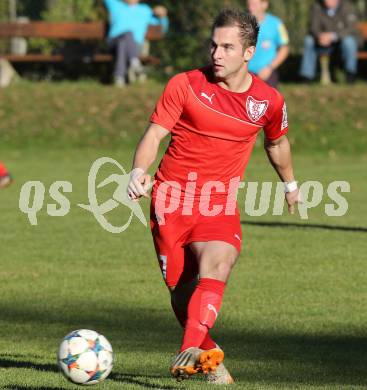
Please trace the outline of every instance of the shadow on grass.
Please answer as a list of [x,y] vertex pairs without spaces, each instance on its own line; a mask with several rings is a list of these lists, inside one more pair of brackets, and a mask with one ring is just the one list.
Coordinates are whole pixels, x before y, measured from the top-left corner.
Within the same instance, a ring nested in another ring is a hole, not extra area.
[[356,385],[367,385],[367,373],[365,369],[367,365],[367,337],[362,336],[303,334],[295,334],[278,331],[251,332],[227,329],[218,337],[218,341],[222,341],[229,356],[241,362],[243,369],[233,374],[237,379],[253,383],[261,381],[267,383],[288,383],[324,385],[330,384],[347,386]]
[[[132,384],[140,386],[144,388],[168,390],[173,390],[180,389],[177,387],[152,383],[151,380],[164,379],[168,379],[158,375],[140,375],[124,373],[112,372],[107,379],[124,384]],[[37,363],[29,361],[23,361],[8,359],[0,357],[0,367],[3,368],[31,369],[39,371],[55,372],[59,374],[60,370],[56,364],[49,364]],[[31,390],[35,389],[50,390],[61,390],[61,388],[53,387],[29,387],[14,385],[9,385],[4,389]]]
[[7,359],[0,356],[0,367],[3,368],[13,368],[32,369],[40,371],[55,372],[59,372],[58,366],[56,364],[52,364],[36,363],[29,361],[15,360],[11,359]]
[[111,380],[127,384],[133,384],[138,385],[145,388],[157,389],[168,390],[172,390],[181,389],[180,387],[170,386],[165,385],[161,384],[155,384],[146,380],[159,379],[167,379],[166,377],[150,375],[143,375],[141,376],[139,375],[115,373],[113,371],[109,377],[110,381]]
[[296,223],[281,222],[261,221],[241,221],[241,225],[251,225],[263,227],[270,227],[291,228],[314,229],[332,230],[350,232],[360,232],[367,233],[367,227],[360,227],[342,226],[322,224]]
[[[300,334],[273,329],[259,331],[242,329],[240,323],[237,328],[230,326],[215,328],[219,343],[224,346],[227,356],[237,364],[234,374],[237,380],[242,380],[247,383],[288,384],[307,384],[322,385],[333,384],[341,386],[367,385],[367,338],[364,332],[350,330],[355,335],[339,334],[337,328],[333,334]],[[108,330],[116,351],[123,350],[128,354],[140,353],[147,354],[159,351],[166,354],[173,352],[180,339],[180,330],[169,310],[154,310],[144,307],[135,307],[117,306],[101,310],[80,311],[77,316],[79,325],[87,328]],[[69,307],[69,314],[59,310],[26,308],[18,309],[14,306],[2,304],[0,308],[3,320],[15,323],[31,324],[30,331],[45,325],[55,334],[64,326],[73,329],[78,305],[74,308]],[[153,379],[166,378],[164,374],[160,376],[146,376],[135,373],[116,373],[111,376],[112,381],[134,384],[147,388],[176,389],[174,387],[155,384]],[[6,355],[0,355],[0,367],[31,368],[38,370],[57,371],[57,365],[32,363]]]
[[41,386],[43,387],[26,386],[12,385],[8,385],[4,387],[4,389],[23,390],[65,390],[64,388],[54,387],[47,387]]

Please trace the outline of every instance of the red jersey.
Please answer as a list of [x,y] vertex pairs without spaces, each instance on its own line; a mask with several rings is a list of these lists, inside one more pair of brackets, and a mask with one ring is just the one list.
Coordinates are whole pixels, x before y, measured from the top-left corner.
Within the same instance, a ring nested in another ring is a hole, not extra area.
[[238,93],[224,89],[214,82],[210,67],[178,74],[169,81],[151,117],[151,122],[158,124],[171,132],[171,141],[161,162],[155,177],[157,181],[155,188],[163,181],[179,182],[183,192],[188,181],[189,172],[195,172],[197,176],[194,198],[198,197],[204,184],[210,181],[219,181],[225,185],[217,189],[216,197],[221,198],[226,196],[229,190],[231,178],[241,180],[258,133],[263,127],[266,138],[273,140],[285,135],[288,130],[286,107],[284,99],[280,93],[252,74],[252,84],[246,92]]

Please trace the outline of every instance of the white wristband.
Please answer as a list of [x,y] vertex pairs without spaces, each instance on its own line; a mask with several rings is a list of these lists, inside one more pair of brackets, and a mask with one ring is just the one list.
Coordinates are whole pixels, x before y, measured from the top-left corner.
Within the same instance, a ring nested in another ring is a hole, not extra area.
[[284,189],[286,193],[295,191],[298,188],[297,181],[292,181],[290,182],[284,182]]
[[144,169],[138,167],[133,169],[132,170],[130,173],[131,176],[136,176],[136,175],[140,176],[145,173]]

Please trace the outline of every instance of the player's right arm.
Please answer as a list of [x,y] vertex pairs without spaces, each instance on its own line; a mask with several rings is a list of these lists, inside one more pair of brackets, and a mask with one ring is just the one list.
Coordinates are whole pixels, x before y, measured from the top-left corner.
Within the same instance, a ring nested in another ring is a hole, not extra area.
[[146,173],[156,158],[158,153],[160,143],[163,138],[169,134],[169,131],[157,124],[151,123],[147,128],[136,149],[133,164],[133,168],[130,175],[130,180],[128,186],[128,194],[131,200],[137,200],[142,196],[148,197],[147,191],[149,190],[151,181],[150,175]]
[[149,168],[156,158],[161,140],[173,129],[180,117],[186,100],[188,88],[188,78],[184,72],[173,77],[168,83],[155,108],[154,112],[151,117],[151,122],[136,149],[133,165],[133,169],[131,173],[127,191],[130,199],[137,200],[142,196],[148,197],[147,192],[150,186],[151,179],[147,172]]

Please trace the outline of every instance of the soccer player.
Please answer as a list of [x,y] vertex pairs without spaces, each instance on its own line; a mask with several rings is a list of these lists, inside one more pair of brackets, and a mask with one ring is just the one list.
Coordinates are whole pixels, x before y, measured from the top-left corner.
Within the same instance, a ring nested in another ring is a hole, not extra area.
[[0,189],[9,186],[12,182],[12,178],[4,164],[0,161]]
[[215,322],[219,313],[226,284],[240,251],[242,238],[239,214],[236,202],[236,192],[257,136],[263,127],[265,134],[265,147],[270,161],[285,185],[285,197],[291,214],[299,198],[299,193],[293,172],[290,147],[286,134],[288,130],[286,107],[282,95],[256,76],[248,72],[248,63],[254,54],[259,28],[255,17],[237,10],[225,9],[216,17],[212,29],[210,66],[176,75],[169,81],[152,114],[149,125],[136,150],[127,190],[130,199],[136,201],[142,196],[147,197],[151,179],[147,172],[156,157],[161,140],[170,134],[171,141],[155,175],[155,182],[151,196],[151,228],[155,247],[164,279],[171,294],[172,307],[184,330],[181,348],[170,369],[173,376],[181,380],[199,372],[206,373],[209,381],[218,384],[230,384],[234,381],[223,364],[224,354],[221,348],[214,342],[209,333]]

